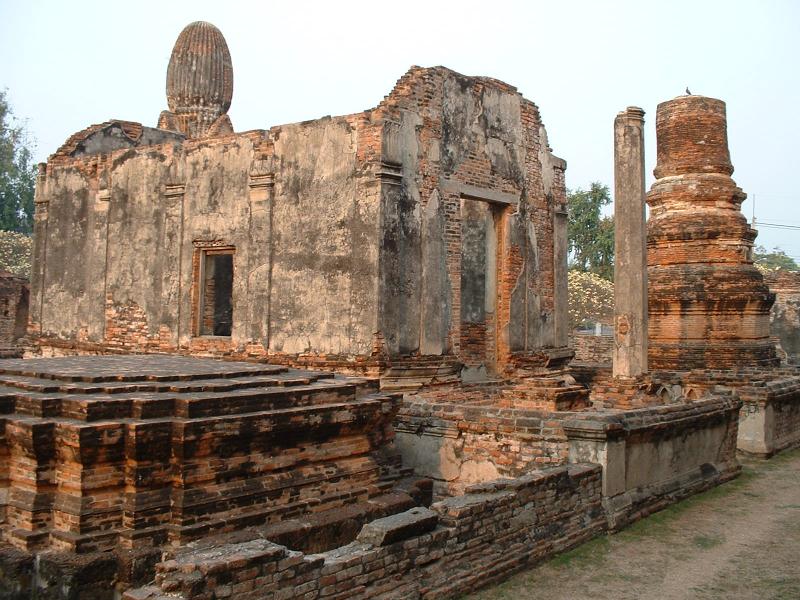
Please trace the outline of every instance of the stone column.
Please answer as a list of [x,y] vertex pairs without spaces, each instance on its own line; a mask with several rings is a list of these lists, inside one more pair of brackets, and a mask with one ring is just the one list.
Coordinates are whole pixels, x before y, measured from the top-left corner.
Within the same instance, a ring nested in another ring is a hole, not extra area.
[[644,111],[637,107],[628,107],[625,111],[617,114],[614,125],[615,161],[614,219],[615,223],[615,268],[614,272],[615,342],[613,349],[613,376],[634,378],[647,372],[647,262],[645,213],[644,138],[643,133]]

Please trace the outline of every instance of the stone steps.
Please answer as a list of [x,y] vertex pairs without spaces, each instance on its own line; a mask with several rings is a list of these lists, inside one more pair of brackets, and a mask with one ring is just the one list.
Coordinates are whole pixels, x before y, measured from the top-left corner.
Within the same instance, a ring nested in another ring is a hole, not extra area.
[[400,472],[392,454],[381,451],[392,435],[390,425],[399,407],[399,395],[378,392],[375,381],[271,366],[181,357],[118,356],[10,361],[0,369],[0,451],[6,467],[0,470],[0,512],[5,508],[6,520],[0,526],[0,537],[25,550],[54,549],[83,553],[110,549],[123,541],[127,548],[182,542],[210,531],[226,532],[279,518],[325,509],[385,492]]
[[333,382],[290,387],[279,387],[236,390],[229,392],[206,392],[183,394],[163,392],[124,393],[115,395],[103,394],[65,395],[24,392],[11,394],[11,402],[5,402],[4,414],[14,414],[20,417],[59,418],[92,422],[104,420],[178,418],[197,418],[230,414],[240,414],[287,408],[294,406],[310,406],[353,401],[358,398],[358,387],[356,383]]

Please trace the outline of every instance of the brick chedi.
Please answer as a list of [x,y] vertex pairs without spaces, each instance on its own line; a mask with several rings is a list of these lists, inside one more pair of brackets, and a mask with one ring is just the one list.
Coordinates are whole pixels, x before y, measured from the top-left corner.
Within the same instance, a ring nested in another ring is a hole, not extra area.
[[756,231],[748,225],[739,207],[746,196],[730,176],[733,172],[727,141],[725,103],[716,99],[688,95],[662,103],[657,108],[657,153],[656,180],[647,196],[650,213],[648,232],[649,322],[649,363],[653,369],[686,370],[697,368],[733,368],[739,366],[768,366],[777,363],[774,347],[769,338],[769,315],[774,298],[751,259]]

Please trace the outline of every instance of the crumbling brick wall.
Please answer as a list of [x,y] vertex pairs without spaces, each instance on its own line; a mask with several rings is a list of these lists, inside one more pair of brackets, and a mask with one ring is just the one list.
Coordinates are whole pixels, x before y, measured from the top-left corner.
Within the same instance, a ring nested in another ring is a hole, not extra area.
[[561,424],[565,414],[514,407],[512,401],[499,390],[484,389],[470,390],[446,388],[438,392],[431,391],[419,397],[411,396],[406,398],[394,423],[398,447],[402,452],[405,466],[414,468],[417,474],[434,479],[434,491],[440,495],[462,494],[469,485],[499,477],[517,477],[533,469],[566,463],[569,447]]
[[614,340],[613,335],[600,335],[577,333],[573,333],[570,341],[575,351],[575,361],[604,364],[610,364],[612,359],[612,351]]
[[771,336],[779,346],[779,350],[785,359],[796,364],[800,358],[800,272],[780,270],[765,271],[764,275],[767,284],[776,297],[770,316],[770,330]]
[[265,541],[228,545],[204,551],[187,552],[157,566],[156,586],[136,590],[125,596],[129,600],[156,599],[167,593],[183,599],[204,598],[211,600],[232,597],[242,600],[270,597],[314,599],[319,598],[450,598],[489,584],[597,535],[606,527],[601,502],[601,469],[593,465],[574,465],[530,474],[515,480],[496,481],[473,487],[466,495],[432,505],[431,510],[417,509],[365,526],[356,542],[326,553],[307,555]]

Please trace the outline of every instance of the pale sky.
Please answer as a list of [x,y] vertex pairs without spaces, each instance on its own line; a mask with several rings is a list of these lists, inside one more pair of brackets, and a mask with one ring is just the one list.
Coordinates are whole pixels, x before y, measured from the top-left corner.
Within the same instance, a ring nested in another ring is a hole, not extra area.
[[[237,132],[358,111],[376,106],[411,65],[443,65],[467,75],[486,75],[508,82],[539,106],[554,152],[568,161],[567,186],[587,188],[593,180],[613,185],[613,119],[617,112],[632,104],[646,110],[646,160],[650,186],[655,159],[655,112],[657,103],[682,94],[687,85],[693,93],[720,98],[728,104],[728,131],[735,180],[749,196],[742,209],[750,220],[754,195],[757,221],[800,226],[800,195],[796,178],[800,171],[800,80],[796,66],[800,55],[800,2],[796,0],[528,1],[445,2],[408,0],[397,2],[325,1],[247,2],[215,0],[114,2],[21,0],[0,0],[0,88],[7,88],[16,115],[26,120],[38,143],[37,158],[44,161],[71,133],[112,117],[155,126],[160,111],[166,108],[165,79],[170,52],[181,29],[192,20],[207,20],[221,29],[230,48],[234,69],[234,94],[230,115]],[[770,248],[778,246],[800,261],[800,230],[759,227],[758,243]]]

